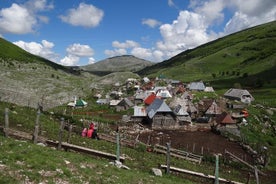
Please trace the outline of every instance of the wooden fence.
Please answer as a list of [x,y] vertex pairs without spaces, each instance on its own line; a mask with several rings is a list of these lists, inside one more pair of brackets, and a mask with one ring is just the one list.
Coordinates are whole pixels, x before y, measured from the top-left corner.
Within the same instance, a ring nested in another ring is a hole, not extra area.
[[40,124],[39,122],[40,112],[38,109],[36,120],[34,124],[35,126],[34,131],[33,133],[29,133],[9,128],[9,111],[7,107],[5,110],[5,122],[4,127],[0,126],[0,128],[3,132],[5,137],[13,137],[17,139],[29,140],[36,144],[36,143],[40,142],[45,144],[49,146],[53,146],[57,147],[58,150],[62,149],[62,148],[66,150],[73,150],[78,152],[85,153],[92,155],[97,156],[108,159],[115,160],[119,160],[123,162],[125,158],[117,154],[117,155],[104,152],[97,150],[76,145],[70,144],[70,139],[72,131],[72,126],[69,126],[69,131],[67,139],[67,143],[62,141],[64,139],[63,134],[65,123],[63,118],[61,119],[60,124],[58,139],[60,139],[58,141],[50,140],[46,138],[41,136],[38,134],[39,130],[39,126]]
[[[203,156],[199,155],[198,155],[184,151],[172,148],[170,148],[170,152],[171,156],[178,158],[179,158],[187,160],[198,163],[200,164],[202,161]],[[167,152],[167,148],[164,146],[157,144],[155,145],[154,146],[154,147],[153,151],[159,153],[166,154]]]

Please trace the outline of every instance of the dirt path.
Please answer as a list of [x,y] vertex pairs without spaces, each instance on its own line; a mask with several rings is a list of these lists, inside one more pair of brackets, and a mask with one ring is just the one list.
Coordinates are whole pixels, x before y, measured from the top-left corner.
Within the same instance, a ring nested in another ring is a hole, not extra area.
[[236,142],[229,141],[228,139],[220,135],[218,135],[210,131],[196,131],[192,132],[178,131],[151,131],[153,132],[148,132],[140,135],[139,140],[145,143],[148,143],[152,145],[157,144],[166,145],[166,143],[171,142],[171,147],[191,152],[198,154],[205,154],[212,155],[218,153],[224,154],[225,149],[246,161],[250,163],[253,163],[253,158]]

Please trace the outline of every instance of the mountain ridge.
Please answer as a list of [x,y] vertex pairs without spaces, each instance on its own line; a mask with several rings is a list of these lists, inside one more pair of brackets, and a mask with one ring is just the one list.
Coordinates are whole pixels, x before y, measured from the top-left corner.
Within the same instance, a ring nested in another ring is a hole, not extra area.
[[104,74],[108,74],[114,72],[136,72],[139,70],[140,70],[145,67],[153,65],[153,63],[149,61],[142,59],[139,58],[132,55],[123,55],[119,56],[116,56],[108,58],[105,59],[97,62],[96,63],[83,66],[79,67],[85,71],[92,72],[99,74],[102,72]]

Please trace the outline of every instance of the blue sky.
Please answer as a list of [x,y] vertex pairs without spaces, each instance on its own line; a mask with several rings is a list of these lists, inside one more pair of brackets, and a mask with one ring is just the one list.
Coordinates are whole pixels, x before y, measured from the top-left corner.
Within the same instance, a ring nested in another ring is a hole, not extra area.
[[200,45],[226,35],[257,25],[276,20],[276,0],[270,0],[152,0],[85,0],[81,1],[73,0],[1,0],[0,9],[0,37],[9,41],[34,54],[39,55],[59,64],[66,65],[85,65],[94,63],[110,57],[122,55],[131,55],[154,62],[161,62],[174,56],[188,49],[194,48]]

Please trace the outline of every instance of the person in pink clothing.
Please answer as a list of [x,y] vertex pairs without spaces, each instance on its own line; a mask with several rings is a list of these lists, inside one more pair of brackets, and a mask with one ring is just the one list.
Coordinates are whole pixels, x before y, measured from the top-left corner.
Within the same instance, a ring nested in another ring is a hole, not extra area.
[[82,137],[86,137],[87,135],[88,129],[85,127],[82,132]]

